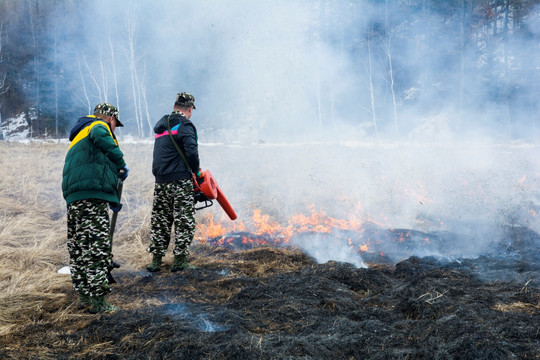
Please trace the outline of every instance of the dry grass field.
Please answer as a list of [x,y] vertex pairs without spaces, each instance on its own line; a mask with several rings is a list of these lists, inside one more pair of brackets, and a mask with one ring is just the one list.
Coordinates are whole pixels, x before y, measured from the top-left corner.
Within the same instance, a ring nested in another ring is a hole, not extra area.
[[[66,246],[66,212],[61,190],[61,175],[65,155],[69,145],[65,143],[34,143],[0,142],[0,167],[2,171],[0,185],[0,336],[7,336],[19,326],[25,328],[30,324],[44,322],[67,323],[87,316],[80,313],[73,313],[73,300],[69,275],[57,274],[58,269],[69,264]],[[124,186],[122,202],[124,206],[118,217],[113,248],[115,259],[122,264],[122,269],[128,271],[141,271],[148,263],[151,257],[146,251],[149,241],[149,226],[154,179],[151,173],[152,143],[121,145],[126,161],[130,169],[130,175]],[[278,215],[280,206],[258,203],[265,196],[263,188],[254,199],[248,199],[247,191],[254,191],[249,182],[253,176],[244,166],[234,148],[227,155],[218,147],[204,145],[201,149],[201,156],[220,183],[223,190],[232,189],[227,195],[240,218],[235,224],[228,220],[217,204],[196,214],[199,224],[195,244],[204,243],[208,237],[216,236],[228,231],[244,230],[247,210],[235,206],[235,202],[241,201],[249,206],[272,209],[273,214]],[[211,262],[211,258],[206,259],[195,259],[195,263]],[[269,201],[279,201],[276,194],[268,196]],[[236,197],[232,191],[238,191],[239,184],[243,191]],[[229,166],[229,171],[221,172]]]
[[46,144],[30,145],[11,143],[2,143],[0,160],[2,171],[0,201],[0,256],[1,260],[0,273],[0,334],[6,336],[14,327],[31,322],[39,321],[43,314],[62,309],[57,315],[59,320],[65,315],[70,305],[65,301],[69,288],[69,277],[57,275],[56,270],[67,262],[65,243],[65,211],[62,205],[62,197],[58,189],[66,146]]
[[[43,143],[33,143],[29,144],[1,142],[0,165],[2,169],[0,197],[0,335],[6,335],[20,324],[25,326],[32,322],[49,321],[66,321],[83,315],[70,313],[72,304],[68,299],[71,289],[69,276],[56,273],[58,269],[68,264],[68,256],[66,246],[66,211],[61,192],[61,176],[64,159],[69,144]],[[142,268],[149,259],[145,249],[148,244],[148,229],[152,198],[153,180],[149,166],[151,161],[151,145],[132,145],[124,148],[132,174],[123,194],[125,206],[118,219],[113,252],[126,268]]]
[[[461,211],[460,217],[475,215],[479,225],[494,217],[513,220],[526,213],[529,226],[536,221],[529,211],[534,206],[537,172],[528,166],[534,161],[520,149],[517,158],[505,151],[481,163],[461,152],[450,154],[442,148],[436,157],[445,164],[434,177],[432,162],[434,155],[409,161],[418,151],[404,152],[392,147],[370,148],[341,146],[336,153],[319,144],[300,146],[229,146],[206,144],[200,148],[203,167],[211,170],[239,216],[236,222],[228,220],[218,205],[197,212],[198,227],[192,253],[195,269],[176,275],[168,271],[173,255],[166,255],[164,272],[151,276],[144,269],[148,262],[149,224],[153,186],[151,170],[152,144],[121,144],[130,172],[123,191],[123,210],[119,213],[113,248],[114,257],[123,266],[113,272],[118,281],[109,299],[122,309],[113,315],[91,315],[76,308],[76,300],[69,277],[56,271],[67,264],[65,204],[61,192],[61,173],[68,143],[0,143],[0,358],[15,359],[147,359],[178,358],[210,359],[341,358],[353,359],[424,358],[511,358],[538,359],[540,299],[538,264],[534,261],[540,238],[535,232],[512,225],[511,244],[505,248],[514,258],[488,258],[441,263],[416,257],[410,242],[396,249],[404,252],[390,264],[369,263],[369,268],[356,268],[328,254],[335,246],[332,228],[348,234],[363,234],[362,224],[396,225],[424,231],[406,233],[424,237],[433,226],[442,227],[436,217]],[[266,247],[235,251],[209,243],[225,234],[249,234],[280,243],[293,232],[304,234],[304,250],[290,247]],[[466,241],[445,247],[456,256],[484,248],[481,240],[467,247]],[[500,211],[480,213],[479,208],[501,209],[500,202],[505,202],[513,217],[500,215]],[[312,252],[313,244],[324,249],[326,260],[320,262]],[[468,160],[465,164],[448,170],[448,161]],[[488,283],[480,280],[483,270],[490,276]],[[511,166],[527,169],[526,178]],[[515,275],[510,280],[499,277],[503,272]],[[501,164],[510,164],[505,171],[496,171]],[[510,189],[499,197],[500,187]]]

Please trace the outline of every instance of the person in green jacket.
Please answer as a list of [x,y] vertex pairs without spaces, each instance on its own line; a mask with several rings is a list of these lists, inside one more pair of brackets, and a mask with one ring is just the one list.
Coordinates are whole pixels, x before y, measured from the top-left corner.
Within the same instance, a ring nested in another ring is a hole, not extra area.
[[118,309],[106,301],[105,296],[111,291],[107,275],[112,262],[109,214],[108,206],[115,212],[120,211],[121,206],[117,192],[118,179],[125,180],[129,172],[114,133],[115,128],[123,126],[118,117],[118,109],[109,103],[102,103],[95,107],[94,114],[80,118],[70,132],[71,145],[66,155],[63,171],[62,190],[67,206],[67,245],[70,258],[71,277],[74,289],[78,292],[80,308],[89,307],[91,313],[114,311]]

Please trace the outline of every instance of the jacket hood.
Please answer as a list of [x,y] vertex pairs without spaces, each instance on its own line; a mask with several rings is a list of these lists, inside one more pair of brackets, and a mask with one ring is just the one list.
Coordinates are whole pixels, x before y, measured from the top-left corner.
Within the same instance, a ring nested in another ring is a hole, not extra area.
[[[167,119],[167,115],[165,115],[156,123],[153,130],[155,134],[160,134],[168,130]],[[171,121],[171,126],[173,126],[173,121]]]
[[90,124],[95,121],[100,120],[100,119],[85,117],[81,117],[78,121],[70,131],[69,140],[72,141],[77,135],[81,130]]

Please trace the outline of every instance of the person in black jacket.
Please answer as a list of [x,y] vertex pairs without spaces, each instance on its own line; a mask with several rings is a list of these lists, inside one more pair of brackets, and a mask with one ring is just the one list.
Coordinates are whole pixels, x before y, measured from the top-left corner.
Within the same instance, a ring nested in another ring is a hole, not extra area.
[[174,224],[175,245],[173,250],[174,260],[171,271],[174,272],[191,267],[188,261],[189,247],[193,239],[195,230],[195,215],[193,181],[192,174],[196,172],[197,177],[201,177],[199,162],[197,131],[190,119],[195,108],[194,102],[195,98],[190,93],[182,92],[177,95],[173,111],[170,115],[163,116],[154,127],[155,139],[153,155],[152,171],[155,178],[154,194],[151,221],[151,243],[147,251],[153,254],[152,262],[147,266],[147,271],[154,272],[161,270],[162,259],[165,255],[170,241],[172,225]]

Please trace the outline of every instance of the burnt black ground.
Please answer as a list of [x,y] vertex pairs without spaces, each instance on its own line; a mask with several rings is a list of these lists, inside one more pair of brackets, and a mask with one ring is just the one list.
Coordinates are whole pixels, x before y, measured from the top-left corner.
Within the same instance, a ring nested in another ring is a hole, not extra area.
[[346,263],[330,262],[319,265],[310,257],[296,250],[265,248],[242,251],[199,246],[192,249],[199,266],[179,273],[170,273],[168,264],[161,273],[114,271],[118,281],[111,299],[125,309],[109,315],[89,316],[80,311],[69,310],[82,318],[77,322],[37,322],[0,341],[0,358],[105,359],[540,359],[540,265],[531,257],[503,254],[444,262],[434,258],[411,257],[394,265],[374,264],[369,268],[358,268]]

